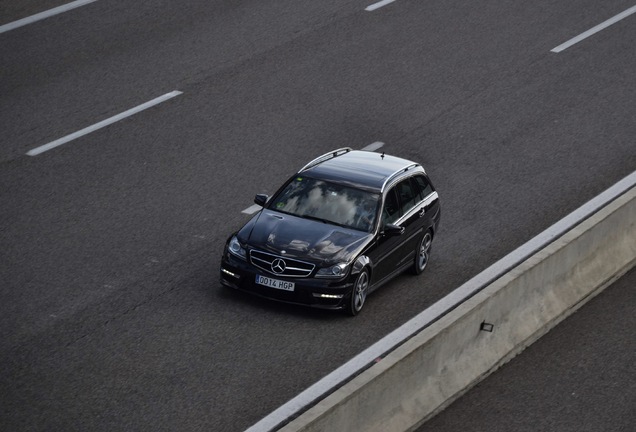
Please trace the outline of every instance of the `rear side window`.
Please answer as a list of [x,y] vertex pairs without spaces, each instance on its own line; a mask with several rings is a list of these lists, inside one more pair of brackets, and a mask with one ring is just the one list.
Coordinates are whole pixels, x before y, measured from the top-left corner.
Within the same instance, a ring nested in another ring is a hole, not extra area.
[[424,176],[420,176],[418,175],[413,178],[414,187],[416,188],[420,199],[424,199],[434,191],[432,186]]

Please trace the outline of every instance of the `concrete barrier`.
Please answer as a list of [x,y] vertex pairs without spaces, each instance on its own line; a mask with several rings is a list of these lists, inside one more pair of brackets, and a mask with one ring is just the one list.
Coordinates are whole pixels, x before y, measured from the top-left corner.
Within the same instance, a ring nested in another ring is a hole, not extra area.
[[[310,431],[408,431],[417,427],[525,348],[636,264],[636,188],[632,188],[477,293],[447,314],[402,344],[377,363],[322,400],[280,429],[285,432]],[[488,324],[492,325],[492,331],[488,332]]]

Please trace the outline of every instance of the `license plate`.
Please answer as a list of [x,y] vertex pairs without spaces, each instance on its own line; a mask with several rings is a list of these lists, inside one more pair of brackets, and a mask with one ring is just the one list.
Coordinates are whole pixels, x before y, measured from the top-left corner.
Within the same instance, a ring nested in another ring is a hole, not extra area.
[[256,275],[256,283],[262,285],[277,289],[288,291],[294,291],[295,283],[293,282],[284,281],[263,276],[259,275]]

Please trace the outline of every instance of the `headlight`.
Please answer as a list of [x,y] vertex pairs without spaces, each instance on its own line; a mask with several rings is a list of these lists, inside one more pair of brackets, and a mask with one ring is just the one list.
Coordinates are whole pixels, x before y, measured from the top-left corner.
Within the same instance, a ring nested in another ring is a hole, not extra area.
[[246,254],[247,256],[245,248],[241,245],[236,236],[233,236],[228,245],[228,248],[229,252],[238,257],[244,260],[246,260],[247,259]]
[[334,278],[341,277],[345,275],[347,271],[348,265],[347,263],[341,263],[328,267],[319,269],[317,273],[316,272],[316,277],[330,277]]

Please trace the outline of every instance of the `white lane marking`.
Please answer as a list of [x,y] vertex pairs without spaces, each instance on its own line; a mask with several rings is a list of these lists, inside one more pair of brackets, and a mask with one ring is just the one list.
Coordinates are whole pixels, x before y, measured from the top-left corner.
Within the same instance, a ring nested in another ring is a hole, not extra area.
[[96,1],[98,0],[78,0],[31,16],[0,26],[0,33],[2,33],[18,28],[55,15],[77,8]]
[[552,49],[551,52],[558,53],[581,41],[619,21],[636,12],[636,5],[598,25],[587,31]]
[[242,213],[250,215],[255,213],[261,209],[262,207],[256,204],[253,205],[243,210]]
[[173,91],[150,101],[128,110],[122,113],[107,119],[88,127],[59,139],[29,151],[26,154],[30,156],[35,156],[90,133],[128,117],[182,94],[180,91]]
[[375,3],[365,8],[366,11],[373,11],[377,9],[387,5],[394,2],[396,0],[382,0],[382,1]]
[[365,147],[360,150],[367,151],[374,151],[384,146],[384,143],[379,141],[368,145]]
[[313,406],[327,395],[364,370],[378,359],[416,334],[490,283],[497,279],[533,254],[564,234],[575,226],[636,185],[636,171],[617,183],[573,212],[486,269],[372,345],[278,408],[249,428],[244,432],[268,432],[272,430]]

